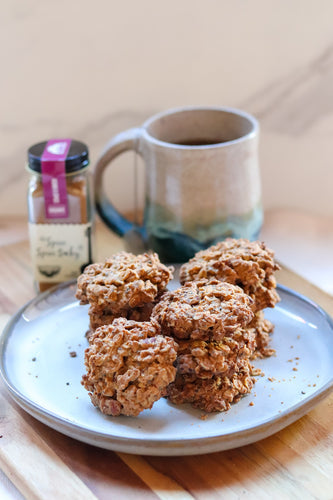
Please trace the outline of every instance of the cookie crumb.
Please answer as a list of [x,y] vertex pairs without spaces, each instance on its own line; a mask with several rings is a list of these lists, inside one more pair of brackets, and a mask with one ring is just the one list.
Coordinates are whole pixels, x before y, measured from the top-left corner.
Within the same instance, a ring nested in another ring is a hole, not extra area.
[[201,420],[207,420],[208,416],[207,414],[202,414],[200,417]]
[[77,356],[77,355],[76,351],[72,351],[69,353],[71,358],[72,356],[73,358]]
[[295,367],[293,367],[292,369],[293,371],[297,371],[299,370]]
[[249,404],[249,406],[254,406],[254,402],[252,400]]
[[274,382],[276,379],[273,377],[268,377],[268,379],[270,382]]

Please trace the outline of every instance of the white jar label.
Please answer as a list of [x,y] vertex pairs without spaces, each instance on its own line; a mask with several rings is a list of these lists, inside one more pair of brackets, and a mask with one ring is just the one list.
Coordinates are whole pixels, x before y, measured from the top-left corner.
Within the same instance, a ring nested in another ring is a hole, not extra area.
[[34,277],[37,282],[44,282],[55,283],[70,280],[80,275],[87,264],[91,263],[91,223],[83,224],[41,224],[29,223],[29,234]]

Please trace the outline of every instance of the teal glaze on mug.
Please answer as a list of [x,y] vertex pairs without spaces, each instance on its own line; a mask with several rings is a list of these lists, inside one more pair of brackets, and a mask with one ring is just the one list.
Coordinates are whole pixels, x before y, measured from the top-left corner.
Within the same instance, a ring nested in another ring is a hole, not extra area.
[[[164,262],[185,262],[197,252],[228,237],[257,239],[261,228],[263,219],[260,176],[258,160],[258,146],[259,126],[256,119],[243,111],[224,107],[184,107],[158,114],[147,120],[141,127],[128,130],[117,135],[108,143],[97,163],[95,171],[95,195],[97,211],[103,220],[115,233],[126,238],[133,232],[139,235],[144,248],[156,251]],[[103,185],[103,176],[105,169],[115,157],[127,150],[134,150],[143,157],[145,165],[145,182],[146,188],[143,226],[136,226],[118,212],[104,194]],[[135,247],[127,249],[134,251]]]

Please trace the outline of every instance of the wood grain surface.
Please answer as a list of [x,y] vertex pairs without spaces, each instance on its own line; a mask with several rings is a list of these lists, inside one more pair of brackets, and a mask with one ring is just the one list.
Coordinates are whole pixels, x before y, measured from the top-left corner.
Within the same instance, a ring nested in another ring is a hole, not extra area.
[[[252,499],[333,499],[333,395],[327,398],[308,414],[282,431],[257,443],[236,449],[207,455],[182,457],[145,457],[112,452],[76,441],[49,428],[20,409],[11,399],[0,383],[0,466],[26,499],[90,498],[126,500],[155,499],[194,499],[202,500],[247,498]],[[0,222],[0,260],[1,264],[0,291],[0,329],[15,311],[35,295],[33,287],[25,220],[14,219]],[[333,315],[333,298],[285,268],[279,272],[278,281],[309,297],[322,306],[329,314]],[[123,248],[123,242],[99,225],[96,236],[97,246],[96,261]]]

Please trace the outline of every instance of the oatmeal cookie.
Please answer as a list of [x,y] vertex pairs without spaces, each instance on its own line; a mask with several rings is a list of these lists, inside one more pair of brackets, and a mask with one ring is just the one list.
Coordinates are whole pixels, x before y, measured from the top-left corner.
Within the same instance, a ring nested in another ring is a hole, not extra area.
[[102,312],[98,309],[97,312],[93,306],[90,307],[88,312],[90,320],[89,326],[92,331],[104,325],[108,325],[112,323],[114,319],[121,317],[134,321],[149,321],[152,311],[157,302],[155,301],[146,304],[140,307],[128,309],[119,310],[118,312],[114,313],[108,310],[103,310]]
[[237,286],[215,280],[186,283],[175,291],[166,292],[152,311],[151,321],[160,325],[162,330],[162,334],[174,337],[179,339],[222,340],[224,336],[231,336],[239,327],[243,327],[251,321],[254,315],[251,308],[253,300]]
[[180,272],[180,282],[183,284],[190,281],[196,281],[213,278],[239,286],[250,296],[254,299],[254,310],[258,311],[268,307],[273,307],[280,300],[276,290],[276,281],[273,273],[280,268],[274,260],[274,252],[266,247],[264,243],[259,241],[251,242],[245,239],[233,239],[229,238],[205,250],[199,252],[187,263],[182,266]]
[[122,415],[136,416],[145,409],[151,408],[155,402],[166,394],[167,387],[175,378],[176,370],[173,364],[176,358],[177,345],[172,338],[160,336],[158,327],[154,326],[149,322],[140,322],[130,321],[123,318],[117,318],[111,324],[99,328],[91,335],[90,344],[85,353],[86,374],[82,377],[82,384],[88,390],[92,402],[103,413],[114,416]]
[[165,290],[168,283],[173,277],[173,268],[167,267],[161,263],[156,253],[135,255],[127,252],[120,252],[107,259],[104,263],[98,263],[87,266],[83,274],[78,277],[76,297],[82,305],[88,303],[93,307],[95,312],[102,312],[107,310],[111,313],[116,314],[126,309],[130,309],[143,306],[147,303],[153,302],[160,293]]
[[256,348],[252,356],[252,359],[272,356],[275,352],[275,350],[269,347],[270,340],[271,340],[270,336],[274,330],[274,326],[269,320],[265,319],[263,311],[260,311],[255,314],[255,316],[247,328],[251,333],[252,331],[255,338]]
[[233,335],[233,337],[224,337],[222,341],[184,340],[178,341],[178,351],[176,365],[177,373],[183,375],[191,375],[201,379],[208,379],[217,375],[231,377],[234,373],[239,371],[244,359],[247,360],[253,355],[256,346],[254,329],[238,329]]
[[92,334],[98,328],[105,325],[109,325],[113,323],[114,319],[122,317],[129,320],[134,321],[140,322],[144,321],[145,322],[149,321],[153,309],[157,302],[158,301],[153,301],[155,302],[148,303],[141,307],[134,308],[130,309],[126,309],[113,313],[106,310],[101,312],[99,311],[96,312],[92,306],[90,307],[88,312],[90,320],[89,323],[89,328],[85,335],[89,342]]
[[175,382],[171,383],[168,388],[168,399],[174,404],[190,403],[194,407],[208,412],[225,411],[230,409],[230,404],[239,401],[240,398],[251,391],[255,381],[251,374],[251,366],[248,360],[243,360],[243,365],[238,372],[235,372],[231,377],[225,376],[214,376],[209,379],[200,379],[185,375],[177,374]]

